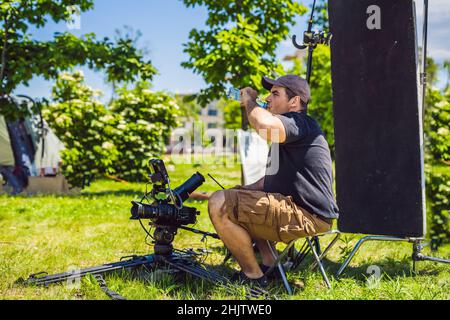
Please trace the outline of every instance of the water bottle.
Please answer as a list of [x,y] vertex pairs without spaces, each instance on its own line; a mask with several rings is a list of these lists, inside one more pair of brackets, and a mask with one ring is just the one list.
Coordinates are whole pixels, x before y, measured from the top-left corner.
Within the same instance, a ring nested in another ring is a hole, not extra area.
[[[240,101],[240,89],[239,89],[232,87],[228,90],[227,96],[230,100],[231,99],[238,101]],[[257,98],[256,103],[262,108],[267,109],[268,103],[261,100],[262,99]]]

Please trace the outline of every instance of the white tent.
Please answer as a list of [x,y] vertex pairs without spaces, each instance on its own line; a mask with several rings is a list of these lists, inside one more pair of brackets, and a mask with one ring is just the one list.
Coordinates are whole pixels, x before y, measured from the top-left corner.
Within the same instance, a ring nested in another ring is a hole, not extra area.
[[[40,139],[38,144],[36,153],[35,158],[35,165],[39,173],[43,172],[44,174],[51,173],[49,174],[56,173],[58,169],[61,162],[61,158],[60,153],[65,148],[63,144],[48,126],[44,120],[44,139]],[[44,153],[42,156],[42,149],[44,149]]]
[[[62,194],[71,193],[77,194],[78,190],[71,190],[65,178],[60,173],[61,156],[60,155],[62,149],[64,149],[64,145],[53,132],[44,120],[44,134],[41,138],[38,130],[28,118],[24,120],[23,124],[26,129],[26,134],[33,137],[32,142],[36,151],[33,158],[28,161],[21,163],[29,169],[29,173],[27,187],[25,188],[22,180],[18,178],[12,172],[12,167],[16,166],[13,147],[14,143],[20,146],[20,142],[14,140],[15,135],[11,135],[4,117],[0,116],[0,167],[2,170],[3,179],[7,181],[6,189],[0,185],[0,189],[5,189],[7,193],[16,194],[24,191],[29,194],[38,193]],[[21,159],[28,158],[27,154],[18,155]],[[19,148],[18,150],[24,150]]]
[[0,116],[0,166],[14,166],[15,163],[13,151],[11,145],[9,134],[5,120],[3,116]]

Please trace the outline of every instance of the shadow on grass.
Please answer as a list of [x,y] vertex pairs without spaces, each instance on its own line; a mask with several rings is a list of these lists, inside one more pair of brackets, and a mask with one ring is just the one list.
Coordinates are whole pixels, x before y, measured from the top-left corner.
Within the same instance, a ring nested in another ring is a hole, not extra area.
[[[339,278],[336,277],[338,271],[342,265],[342,262],[333,261],[326,258],[323,261],[324,267],[328,277],[337,280],[351,279],[357,281],[365,282],[373,273],[374,268],[378,267],[381,274],[386,276],[392,279],[397,278],[412,277],[425,275],[428,276],[440,274],[440,270],[435,269],[431,270],[427,269],[420,270],[416,273],[413,272],[412,265],[412,260],[410,256],[405,256],[400,258],[387,257],[378,261],[367,263],[363,263],[356,266],[347,266],[346,268]],[[310,267],[313,261],[312,257],[310,255],[296,268],[297,269],[289,272],[298,272],[303,273],[311,269]],[[320,272],[316,266],[314,272]]]
[[[330,280],[338,280],[351,279],[360,282],[366,282],[369,277],[373,274],[373,268],[378,267],[382,275],[386,276],[391,279],[408,277],[412,278],[416,276],[430,276],[437,275],[442,271],[438,269],[429,269],[424,268],[420,269],[420,262],[416,263],[416,270],[419,269],[416,273],[413,272],[412,265],[412,257],[407,255],[398,258],[390,257],[386,257],[377,261],[364,263],[354,266],[347,266],[343,273],[337,279],[336,274],[341,267],[343,262],[335,261],[325,258],[323,261],[324,268]],[[314,261],[310,253],[306,257],[296,269],[287,271],[287,274],[291,274],[295,277],[297,274],[301,277],[306,277],[310,272],[314,272],[320,275],[320,272],[318,268],[310,269]],[[224,257],[227,253],[226,248],[222,247],[213,247],[212,250],[220,254]],[[231,257],[230,262],[235,260]],[[283,283],[279,282],[281,286]]]
[[[123,296],[124,298],[137,299],[147,298],[154,299],[160,299],[163,297],[169,297],[172,299],[205,299],[220,296],[233,296],[239,298],[239,292],[230,291],[230,288],[220,282],[222,279],[226,284],[233,270],[227,266],[221,265],[199,264],[198,267],[215,274],[219,281],[215,282],[198,277],[170,266],[164,262],[160,262],[107,272],[102,274],[104,281],[108,287],[109,292],[113,292]],[[101,299],[114,299],[106,293],[98,281],[92,274],[88,273],[81,277],[79,290],[71,291],[77,299],[90,299],[94,296]],[[54,286],[73,286],[74,280],[73,278],[50,284],[44,287],[47,288]],[[13,284],[14,287],[33,287],[38,288],[42,286],[27,283],[22,277]],[[139,282],[141,289],[136,296],[127,296],[134,290],[128,291],[132,287],[136,288],[136,283],[132,282]],[[101,289],[104,295],[97,296]],[[195,260],[187,259],[189,262]]]
[[83,191],[80,196],[85,198],[102,197],[111,196],[124,197],[130,197],[131,200],[137,199],[141,199],[143,197],[144,193],[144,189],[139,189],[141,190],[108,190],[87,192]]
[[152,298],[160,299],[162,295],[175,299],[210,299],[217,295],[221,296],[225,295],[239,297],[239,292],[233,292],[234,289],[229,287],[227,282],[233,270],[227,266],[223,265],[213,265],[202,263],[198,265],[217,277],[215,282],[192,274],[187,272],[181,271],[164,263],[156,263],[149,266],[143,266],[127,270],[122,270],[109,273],[104,277],[105,281],[118,280],[121,288],[113,287],[111,289],[116,290],[120,295],[122,290],[128,281],[138,281],[145,285],[146,289],[141,294],[148,295],[155,294],[156,289],[156,296]]
[[3,198],[8,199],[30,199],[49,198],[49,197],[57,199],[73,198],[77,199],[78,198],[91,198],[96,197],[115,196],[119,196],[119,197],[123,196],[139,198],[139,199],[144,195],[144,189],[134,190],[114,190],[92,191],[83,191],[78,194],[48,194],[42,193],[24,194],[12,195],[4,194],[0,194]]

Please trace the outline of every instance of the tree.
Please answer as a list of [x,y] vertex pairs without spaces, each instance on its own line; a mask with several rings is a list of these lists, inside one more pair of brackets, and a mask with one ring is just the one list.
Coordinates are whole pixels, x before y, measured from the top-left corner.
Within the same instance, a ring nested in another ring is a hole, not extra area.
[[435,62],[433,58],[428,56],[427,59],[426,74],[427,72],[427,87],[431,87],[435,86],[438,80],[438,74],[440,66],[439,64]]
[[446,91],[450,86],[450,60],[445,60],[443,63],[443,67],[446,71],[447,73],[447,77],[445,89]]
[[240,109],[240,102],[232,100],[220,99],[217,104],[218,109],[222,110],[224,117],[224,127],[228,129],[232,129],[236,130],[241,128],[242,121]]
[[437,89],[428,86],[425,104],[426,106],[425,110],[424,128],[426,139],[425,138],[426,161],[432,164],[436,164],[445,163],[450,164],[450,131],[449,127],[450,121],[450,89],[447,89],[443,94]]
[[278,43],[286,37],[289,31],[288,24],[293,24],[295,17],[306,12],[306,8],[293,0],[281,0],[277,1],[267,0],[256,1],[242,0],[227,0],[223,1],[207,0],[182,0],[187,7],[205,6],[209,12],[206,24],[210,30],[200,30],[194,29],[190,32],[189,41],[185,46],[184,52],[189,53],[189,60],[182,63],[183,67],[191,69],[196,73],[201,75],[208,84],[206,89],[201,90],[198,99],[199,103],[204,106],[209,102],[221,97],[228,82],[235,87],[251,86],[261,90],[260,80],[262,76],[275,76],[283,71],[282,67],[275,57],[275,51]]
[[450,241],[450,213],[449,209],[450,205],[450,132],[449,128],[450,118],[450,89],[448,88],[441,92],[432,86],[428,86],[427,89],[424,125],[425,139],[425,168],[428,217],[429,233],[432,249],[436,249],[441,245]]
[[[333,111],[332,92],[331,69],[331,63],[330,48],[323,45],[319,45],[314,50],[312,68],[310,81],[311,95],[311,100],[308,107],[308,113],[319,121],[328,143],[329,144],[332,157],[334,158],[334,124]],[[329,31],[328,14],[328,2],[324,0],[320,0],[316,2],[313,19],[314,27],[324,31]],[[306,66],[307,54],[303,55],[297,50],[296,54],[283,58],[293,62],[293,67],[288,72],[306,77]],[[310,9],[313,9],[311,4]]]
[[[330,48],[323,45],[318,45],[314,52],[313,59],[313,63],[310,81],[309,83],[311,91],[311,100],[308,106],[308,113],[313,117],[318,120],[328,142],[333,159],[334,157],[334,125],[333,110],[332,89]],[[288,73],[301,75],[305,77],[306,69],[306,56],[296,55],[285,57],[285,60],[291,60],[293,64],[292,68],[288,70]]]
[[[327,31],[329,30],[328,6],[328,1],[326,0],[318,0],[320,1],[316,1],[316,3],[314,15],[314,25],[319,26],[320,30]],[[312,4],[311,7],[312,9]]]
[[5,0],[0,3],[0,50],[1,54],[0,81],[0,95],[11,94],[18,85],[22,84],[26,85],[36,75],[42,76],[46,79],[56,79],[59,73],[64,70],[68,70],[78,65],[86,65],[90,68],[97,70],[104,70],[109,81],[131,81],[138,78],[151,80],[156,71],[149,61],[144,61],[142,52],[133,46],[133,38],[118,38],[114,43],[107,38],[98,40],[94,34],[87,34],[79,38],[68,32],[56,33],[51,41],[36,41],[28,31],[31,25],[40,28],[45,27],[48,17],[55,22],[70,21],[74,6],[82,13],[93,8],[93,0]]
[[173,96],[176,102],[180,109],[180,114],[189,119],[192,119],[197,120],[199,117],[199,113],[200,115],[201,108],[195,98],[196,98],[195,94],[181,94],[177,93]]
[[134,88],[129,89],[125,86],[118,90],[118,96],[108,108],[97,99],[102,92],[93,89],[85,84],[82,72],[78,71],[73,73],[61,73],[53,89],[52,100],[43,110],[43,116],[64,144],[65,148],[62,153],[62,171],[72,186],[83,187],[91,180],[98,176],[106,174],[113,174],[122,179],[130,181],[144,181],[148,173],[147,163],[150,158],[159,156],[163,151],[165,142],[169,136],[172,128],[176,126],[176,118],[178,114],[178,107],[173,99],[165,93],[151,91],[149,83],[142,81],[137,82]]

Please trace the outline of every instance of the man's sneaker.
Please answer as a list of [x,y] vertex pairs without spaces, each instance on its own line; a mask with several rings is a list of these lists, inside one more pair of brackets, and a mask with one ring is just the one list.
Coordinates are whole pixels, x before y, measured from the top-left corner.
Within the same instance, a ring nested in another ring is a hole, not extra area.
[[262,277],[256,279],[252,279],[246,276],[244,272],[240,271],[241,272],[236,272],[231,278],[232,283],[233,282],[238,282],[242,284],[247,285],[251,287],[258,287],[262,289],[264,289],[268,287],[269,283],[267,277],[263,275]]
[[281,275],[280,274],[277,266],[274,267],[270,273],[271,274],[266,274],[266,273],[270,268],[270,267],[263,264],[259,264],[260,269],[261,269],[264,274],[268,279],[269,280],[276,280],[281,279]]

